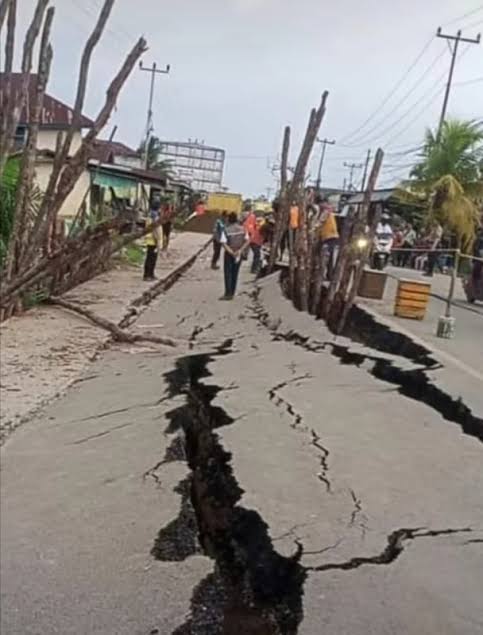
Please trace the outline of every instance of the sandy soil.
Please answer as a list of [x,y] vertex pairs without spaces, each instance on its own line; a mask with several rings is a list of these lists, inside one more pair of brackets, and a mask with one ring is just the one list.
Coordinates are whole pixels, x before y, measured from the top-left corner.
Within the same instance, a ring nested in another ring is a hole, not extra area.
[[[0,326],[1,345],[0,350],[1,376],[0,389],[0,441],[4,440],[13,430],[42,406],[60,394],[74,382],[89,376],[86,370],[89,363],[108,340],[108,334],[81,317],[57,307],[39,306],[19,317],[12,318]],[[65,298],[89,308],[106,319],[117,322],[123,317],[130,302],[146,289],[148,284],[143,282],[141,268],[119,264],[113,269],[65,294]],[[207,236],[199,234],[185,233],[174,237],[172,247],[168,255],[160,257],[157,268],[158,277],[164,277],[186,260],[206,242]]]

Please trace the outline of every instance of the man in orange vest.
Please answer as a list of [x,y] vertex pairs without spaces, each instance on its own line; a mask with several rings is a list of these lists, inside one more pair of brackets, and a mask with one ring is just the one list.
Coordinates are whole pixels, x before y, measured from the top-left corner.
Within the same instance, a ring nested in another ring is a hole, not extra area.
[[322,199],[320,203],[316,201],[319,206],[320,212],[318,216],[319,232],[322,250],[328,253],[327,270],[327,279],[331,279],[335,263],[336,255],[339,244],[339,234],[336,220],[333,208],[329,203],[327,199]]

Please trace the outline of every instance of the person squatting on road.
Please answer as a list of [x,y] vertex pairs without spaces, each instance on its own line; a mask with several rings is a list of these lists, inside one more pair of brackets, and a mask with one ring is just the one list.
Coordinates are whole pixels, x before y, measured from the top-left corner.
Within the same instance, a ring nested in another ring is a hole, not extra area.
[[237,214],[233,212],[228,215],[227,223],[222,233],[220,242],[224,249],[224,270],[225,294],[222,299],[231,300],[235,295],[241,262],[243,255],[250,243],[249,237],[247,231],[238,221]]
[[226,219],[227,221],[228,212],[224,210],[221,216],[216,220],[213,231],[213,254],[212,259],[211,268],[215,270],[219,268],[218,264],[221,252],[221,238],[225,227]]
[[[146,255],[144,265],[144,281],[152,281],[156,279],[155,274],[155,269],[157,261],[160,241],[159,226],[156,226],[153,230],[148,232],[145,236]],[[149,218],[146,221],[146,229],[158,222],[159,218],[159,214],[158,210],[153,208],[150,212]]]

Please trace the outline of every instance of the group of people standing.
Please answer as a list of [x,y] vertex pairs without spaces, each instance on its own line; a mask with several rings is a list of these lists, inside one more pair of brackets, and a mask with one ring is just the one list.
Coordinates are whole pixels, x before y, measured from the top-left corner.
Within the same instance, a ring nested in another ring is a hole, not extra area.
[[[234,213],[223,212],[215,223],[213,234],[213,246],[212,269],[217,269],[222,250],[225,285],[225,293],[222,299],[231,300],[235,294],[241,262],[247,258],[249,250],[252,254],[251,273],[258,275],[262,269],[263,259],[263,245],[270,242],[275,218],[259,218],[253,210],[249,210],[241,219]],[[334,211],[328,200],[317,195],[308,207],[308,212],[314,247],[327,255],[327,278],[330,279],[333,271],[339,245],[339,234]],[[294,201],[289,210],[288,226],[282,236],[280,251],[281,259],[288,245],[291,252],[295,248],[300,227],[300,215],[298,205]],[[280,212],[276,201],[273,206],[274,217]]]
[[[327,198],[320,195],[315,195],[312,202],[310,202],[307,209],[309,224],[309,230],[312,234],[314,249],[326,254],[327,262],[326,275],[329,280],[332,275],[339,247],[339,232],[334,209],[329,202]],[[289,211],[288,226],[282,237],[280,252],[282,261],[288,244],[291,253],[296,248],[298,233],[300,229],[300,216],[299,207],[295,201],[293,201]]]
[[395,266],[404,267],[408,267],[423,271],[425,275],[430,276],[434,274],[435,269],[443,270],[448,265],[447,260],[448,256],[437,252],[437,250],[444,247],[443,229],[441,225],[435,221],[425,230],[418,233],[410,223],[405,223],[400,227],[394,231],[394,237],[392,249],[392,262]]

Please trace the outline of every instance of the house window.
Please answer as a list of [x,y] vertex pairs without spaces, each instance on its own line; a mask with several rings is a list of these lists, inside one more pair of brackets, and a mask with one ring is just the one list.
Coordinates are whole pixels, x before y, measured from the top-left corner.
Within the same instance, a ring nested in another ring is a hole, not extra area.
[[25,146],[27,135],[27,127],[24,125],[19,125],[16,129],[14,137],[14,149],[17,150],[21,149]]

